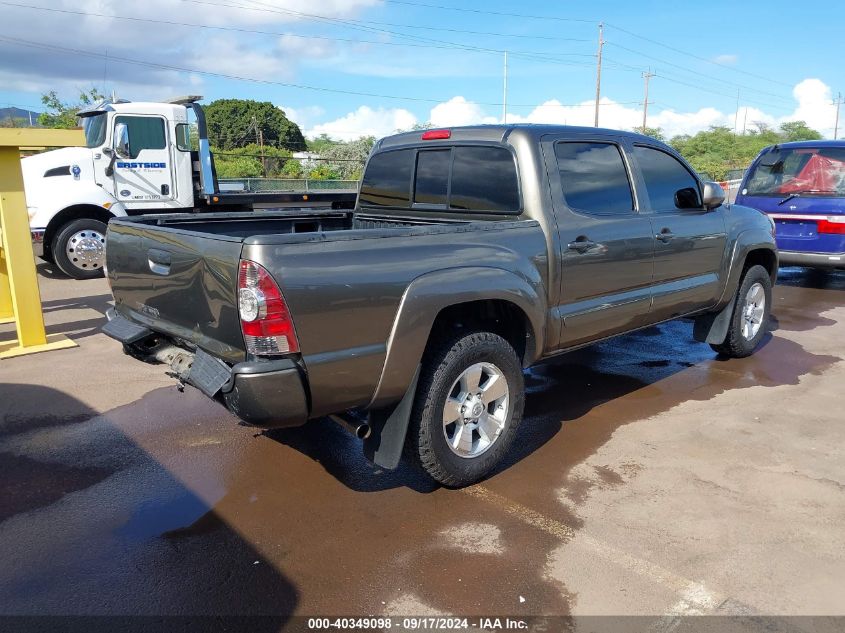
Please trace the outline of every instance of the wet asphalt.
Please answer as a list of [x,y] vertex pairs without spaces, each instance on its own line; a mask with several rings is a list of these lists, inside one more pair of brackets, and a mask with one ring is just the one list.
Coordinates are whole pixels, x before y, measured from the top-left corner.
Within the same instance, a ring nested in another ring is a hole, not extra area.
[[[690,321],[668,323],[581,350],[532,368],[526,375],[526,415],[512,456],[488,481],[463,491],[442,489],[411,468],[381,471],[363,458],[358,440],[326,419],[295,429],[264,432],[242,425],[224,409],[190,387],[181,392],[161,368],[123,357],[119,345],[97,332],[110,298],[105,282],[62,280],[41,266],[41,281],[49,332],[67,332],[81,347],[0,362],[0,614],[292,615],[670,613],[685,605],[700,613],[844,613],[845,476],[842,383],[845,344],[845,274],[784,269],[776,286],[772,331],[751,359],[721,360],[707,346],[692,342]],[[788,552],[783,568],[772,559]]]

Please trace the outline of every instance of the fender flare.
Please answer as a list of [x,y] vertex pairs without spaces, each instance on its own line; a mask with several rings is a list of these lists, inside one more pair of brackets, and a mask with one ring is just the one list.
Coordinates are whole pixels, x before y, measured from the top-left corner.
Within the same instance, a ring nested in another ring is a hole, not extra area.
[[774,256],[777,266],[777,250],[771,234],[767,230],[759,228],[745,230],[739,233],[735,240],[730,262],[730,267],[727,275],[725,287],[719,301],[718,305],[722,307],[732,300],[739,286],[745,262],[749,253],[756,250],[770,250]]
[[777,251],[772,241],[771,235],[763,229],[748,229],[738,234],[733,250],[725,288],[719,301],[717,310],[697,317],[694,322],[693,333],[694,340],[716,345],[722,344],[727,336],[736,301],[736,294],[740,284],[748,254],[756,250],[770,250],[776,259],[775,274],[777,269]]
[[402,399],[426,348],[433,324],[441,310],[457,305],[484,300],[502,300],[512,303],[526,315],[535,343],[525,364],[530,364],[543,352],[545,339],[546,299],[541,286],[531,284],[527,279],[504,269],[489,267],[461,267],[435,271],[416,278],[404,291],[386,346],[385,362],[375,391],[367,409],[378,409],[395,403]]

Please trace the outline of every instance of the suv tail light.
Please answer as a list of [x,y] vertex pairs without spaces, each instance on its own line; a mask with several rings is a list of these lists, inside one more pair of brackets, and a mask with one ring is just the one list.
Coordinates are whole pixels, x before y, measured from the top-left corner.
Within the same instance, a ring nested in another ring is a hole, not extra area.
[[248,353],[256,355],[279,355],[299,351],[298,343],[292,319],[280,289],[268,272],[260,265],[248,260],[241,260],[238,281],[238,305],[243,335]]
[[831,216],[827,218],[819,220],[818,225],[818,234],[836,234],[845,235],[845,216]]

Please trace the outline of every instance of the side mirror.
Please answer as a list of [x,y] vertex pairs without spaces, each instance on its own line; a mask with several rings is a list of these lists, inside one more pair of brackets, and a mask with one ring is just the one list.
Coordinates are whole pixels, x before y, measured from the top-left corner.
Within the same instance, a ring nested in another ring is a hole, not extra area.
[[698,190],[694,187],[687,187],[676,191],[674,198],[676,208],[681,209],[700,209],[702,205],[699,196]]
[[722,205],[725,199],[725,192],[719,184],[713,181],[704,183],[703,196],[703,204],[709,211]]
[[114,150],[116,154],[123,158],[131,158],[131,153],[128,126],[124,123],[117,123],[114,132]]

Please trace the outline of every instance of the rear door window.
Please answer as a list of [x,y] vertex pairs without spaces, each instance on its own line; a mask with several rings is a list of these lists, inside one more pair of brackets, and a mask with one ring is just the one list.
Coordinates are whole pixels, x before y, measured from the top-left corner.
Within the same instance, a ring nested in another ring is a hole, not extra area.
[[411,178],[414,167],[414,157],[415,151],[411,149],[381,152],[372,156],[369,161],[362,182],[360,192],[360,204],[365,206],[409,208],[410,204],[410,196]]
[[449,203],[451,209],[479,212],[493,212],[516,213],[520,210],[519,186],[514,158],[510,151],[502,147],[456,146],[454,152]]
[[619,149],[615,144],[604,142],[562,142],[556,144],[555,151],[564,197],[569,207],[575,210],[590,214],[603,215],[624,215],[634,213],[634,204],[632,191],[626,167]]
[[698,181],[682,163],[668,153],[654,148],[642,146],[634,146],[634,155],[640,168],[645,184],[652,210],[658,212],[672,212],[682,209],[702,209],[702,203],[700,198]]

